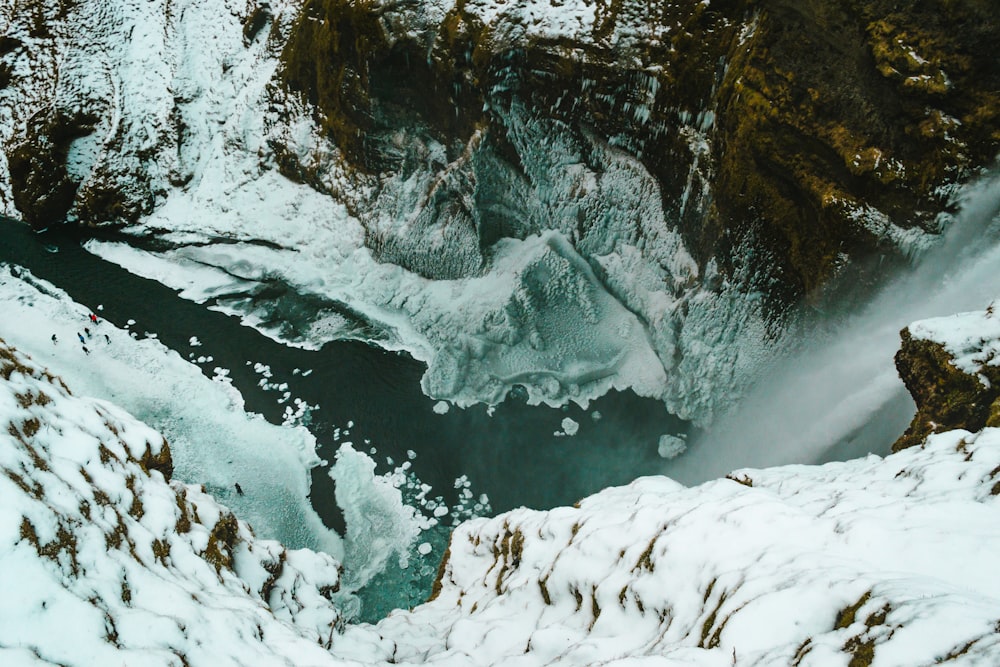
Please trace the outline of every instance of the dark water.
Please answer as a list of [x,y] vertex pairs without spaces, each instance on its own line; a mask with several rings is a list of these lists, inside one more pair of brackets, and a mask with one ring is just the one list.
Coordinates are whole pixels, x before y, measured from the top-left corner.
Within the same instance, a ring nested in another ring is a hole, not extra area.
[[[365,452],[373,445],[384,470],[386,456],[402,463],[408,449],[417,452],[412,469],[423,482],[435,487],[431,495],[454,496],[453,479],[466,474],[476,495],[487,493],[495,512],[523,505],[541,509],[574,502],[590,493],[663,469],[655,448],[660,434],[684,431],[684,424],[669,414],[660,402],[625,393],[613,393],[592,403],[590,412],[600,411],[599,421],[574,405],[563,409],[530,406],[510,398],[490,417],[483,406],[437,415],[431,410],[435,402],[423,395],[418,384],[425,366],[409,357],[350,341],[330,343],[317,352],[284,346],[239,323],[238,319],[183,299],[159,283],[136,276],[83,250],[79,239],[65,230],[34,234],[24,225],[0,218],[0,261],[19,264],[65,290],[72,298],[94,310],[103,303],[102,317],[121,327],[134,318],[133,331],[155,332],[161,342],[187,356],[190,336],[197,336],[203,345],[193,351],[215,359],[204,371],[217,366],[230,369],[233,382],[245,397],[247,409],[279,424],[285,406],[277,403],[277,393],[258,388],[259,377],[246,361],[269,364],[276,381],[288,381],[290,394],[319,407],[310,426],[320,443],[320,456],[332,460],[335,449],[333,430],[354,421],[348,440]],[[323,468],[314,469],[311,501],[326,524],[342,532],[343,527],[330,479]],[[581,424],[575,437],[554,437],[567,415]],[[314,370],[309,376],[293,375],[294,368]]]

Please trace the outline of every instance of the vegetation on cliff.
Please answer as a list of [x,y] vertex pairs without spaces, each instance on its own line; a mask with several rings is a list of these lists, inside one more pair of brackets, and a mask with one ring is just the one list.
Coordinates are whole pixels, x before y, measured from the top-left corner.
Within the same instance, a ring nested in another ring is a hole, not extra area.
[[917,322],[901,332],[902,345],[895,358],[897,370],[917,405],[917,412],[907,430],[893,445],[894,451],[921,444],[930,434],[956,429],[963,429],[975,432],[987,427],[1000,427],[1000,331],[992,305],[988,310]]
[[[474,150],[495,152],[514,172],[526,173],[525,156],[507,137],[512,127],[503,110],[520,103],[539,122],[556,122],[578,136],[585,160],[588,135],[632,154],[657,179],[664,208],[701,264],[716,256],[727,266],[740,243],[750,236],[773,265],[766,290],[781,301],[819,286],[851,257],[909,251],[905,228],[936,233],[936,215],[948,206],[949,187],[992,159],[1000,149],[1000,70],[991,51],[1000,38],[1000,25],[987,2],[926,1],[902,9],[892,2],[693,1],[647,6],[624,2],[601,3],[586,17],[590,29],[567,33],[534,31],[527,10],[484,8],[486,2],[433,3],[437,10],[414,10],[411,3],[332,0],[309,1],[282,54],[284,83],[315,105],[320,122],[356,169],[377,172],[406,168],[401,136],[430,136],[450,148],[453,160],[478,129],[486,134]],[[695,132],[704,136],[708,152],[691,140]]]

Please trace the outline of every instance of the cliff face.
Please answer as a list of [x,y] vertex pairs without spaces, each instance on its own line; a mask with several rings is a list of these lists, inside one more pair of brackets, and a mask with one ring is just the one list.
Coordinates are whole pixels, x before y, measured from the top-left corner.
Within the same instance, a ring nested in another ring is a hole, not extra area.
[[[559,228],[584,238],[612,220],[641,218],[643,199],[595,203],[576,176],[581,170],[600,178],[608,172],[599,155],[608,146],[631,156],[652,179],[667,228],[676,228],[702,268],[713,257],[730,269],[745,240],[773,264],[758,278],[778,300],[816,288],[850,257],[910,250],[923,232],[936,232],[935,215],[947,206],[948,186],[993,158],[1000,147],[1000,72],[991,50],[1000,33],[993,9],[984,2],[923,2],[901,11],[893,2],[683,2],[661,5],[621,2],[528,3],[514,8],[491,2],[384,3],[317,0],[306,4],[282,53],[281,82],[315,105],[318,120],[356,170],[384,175],[414,170],[414,144],[440,143],[444,151],[427,167],[442,174],[427,192],[417,236],[442,226],[471,237],[483,252],[500,236],[521,236],[545,228]],[[384,255],[434,277],[475,271],[483,261],[466,253],[424,263],[414,241],[399,234],[380,239]],[[637,222],[627,226],[635,238],[647,231]],[[552,182],[574,181],[579,187],[561,188]],[[538,153],[568,153],[563,161]]]
[[958,428],[974,431],[987,427],[1000,426],[1000,358],[1000,327],[992,305],[988,310],[917,322],[901,332],[902,345],[895,358],[897,370],[917,405],[917,413],[908,429],[893,445],[894,451],[920,444],[930,434]]
[[[333,338],[363,335],[427,361],[426,393],[460,403],[497,402],[516,384],[526,387],[532,402],[586,401],[614,387],[660,398],[677,415],[703,423],[741,390],[793,301],[871,254],[897,259],[932,243],[950,193],[1000,150],[1000,74],[990,51],[1000,32],[990,7],[982,2],[922,2],[900,9],[890,2],[683,1],[670,3],[567,0],[560,2],[308,0],[256,4],[247,0],[67,3],[50,0],[11,0],[0,8],[8,27],[0,47],[0,145],[0,206],[40,227],[65,219],[88,225],[124,225],[131,238],[179,266],[192,261],[241,278],[236,293],[209,293],[265,322],[284,310],[266,303],[275,283],[309,302],[312,321],[292,326],[317,346]],[[594,303],[612,306],[624,328],[595,326]],[[596,360],[580,352],[580,336],[597,328],[601,351]],[[235,252],[212,252],[220,238]]]

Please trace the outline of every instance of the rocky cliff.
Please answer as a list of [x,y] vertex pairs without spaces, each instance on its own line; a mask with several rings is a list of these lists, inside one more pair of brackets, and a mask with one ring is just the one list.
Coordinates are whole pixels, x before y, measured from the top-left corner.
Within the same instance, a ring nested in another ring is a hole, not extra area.
[[986,310],[916,322],[901,332],[902,345],[895,358],[897,370],[917,405],[917,413],[908,429],[894,444],[894,451],[920,444],[930,434],[958,428],[976,431],[988,426],[1000,427],[1000,359],[996,356],[1000,350],[1000,324],[994,311],[995,303]]
[[[378,237],[383,255],[436,278],[477,271],[494,240],[554,228],[563,230],[590,257],[602,254],[593,237],[640,244],[665,229],[644,229],[644,204],[663,212],[659,227],[677,230],[702,269],[714,257],[731,271],[741,245],[749,238],[756,254],[771,263],[759,278],[778,302],[823,284],[849,257],[908,250],[920,232],[936,232],[935,215],[947,206],[947,187],[995,157],[1000,147],[1000,73],[990,48],[1000,36],[1000,26],[988,2],[927,2],[900,9],[897,3],[738,1],[655,4],[622,2],[534,2],[512,6],[486,0],[425,3],[318,0],[306,3],[281,54],[280,82],[306,99],[352,169],[379,174],[413,171],[420,159],[413,145],[440,144],[443,150],[424,166],[441,174],[422,195],[422,212],[406,236]],[[593,195],[594,185],[611,179],[607,150],[634,158],[634,170],[649,176],[657,201]],[[437,258],[421,255],[422,237],[441,227],[468,241]]]

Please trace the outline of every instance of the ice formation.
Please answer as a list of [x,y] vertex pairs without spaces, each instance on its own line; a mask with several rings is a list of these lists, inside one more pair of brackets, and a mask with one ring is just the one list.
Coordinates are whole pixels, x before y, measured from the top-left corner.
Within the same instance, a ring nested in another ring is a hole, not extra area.
[[[423,386],[428,395],[460,404],[500,401],[514,385],[527,388],[531,402],[584,404],[612,388],[631,388],[641,395],[660,397],[680,416],[706,422],[730,392],[736,394],[758,358],[763,326],[758,303],[722,278],[711,264],[702,272],[665,214],[657,183],[637,159],[616,147],[593,141],[586,161],[566,128],[535,122],[524,108],[506,109],[511,136],[531,169],[531,188],[511,183],[505,206],[520,206],[528,228],[488,250],[485,266],[435,281],[369,250],[371,236],[386,233],[397,244],[443,242],[451,228],[428,233],[415,226],[434,172],[391,175],[383,182],[337,171],[337,150],[318,132],[307,110],[271,87],[282,43],[301,6],[294,2],[271,2],[266,13],[268,28],[248,39],[243,33],[253,5],[239,0],[115,2],[75,5],[62,16],[52,2],[39,3],[53,36],[35,37],[19,15],[11,14],[11,34],[32,47],[17,57],[15,84],[0,92],[0,142],[14,142],[32,114],[48,114],[50,97],[58,117],[77,118],[85,108],[97,116],[92,129],[72,145],[70,164],[83,193],[113,190],[133,199],[141,214],[128,234],[159,239],[156,252],[94,240],[89,249],[129,269],[182,290],[182,295],[243,316],[247,323],[289,343],[316,346],[335,338],[362,337],[392,349],[404,349],[429,365]],[[579,38],[598,18],[592,5],[575,1],[555,11],[542,1],[503,11],[506,20],[534,33]],[[403,33],[444,16],[447,3],[402,3],[386,16]],[[291,325],[276,318],[265,294],[272,285],[291,290],[308,305],[306,321]],[[276,150],[305,164],[328,164],[320,191],[278,174]],[[642,16],[626,15],[614,27],[613,40],[625,44],[646,29]],[[466,3],[466,10],[488,21],[502,8],[486,3]],[[2,212],[16,214],[7,176],[0,171]],[[575,220],[584,213],[602,223],[578,230]],[[490,172],[489,156],[481,164],[453,166]],[[420,246],[399,261],[406,263],[429,249]],[[460,239],[446,249],[450,258],[461,246]],[[362,222],[358,210],[375,211]]]
[[[306,547],[334,554],[342,553],[338,536],[324,526],[308,501],[310,468],[318,464],[314,437],[303,428],[281,428],[243,410],[243,397],[228,383],[212,381],[178,355],[153,339],[136,340],[107,322],[102,322],[87,356],[76,341],[90,311],[71,300],[62,291],[16,267],[0,266],[0,297],[6,305],[6,316],[0,320],[0,337],[58,372],[76,390],[116,403],[164,434],[171,443],[178,480],[201,484],[267,537],[296,548]],[[235,493],[235,482],[251,492],[244,495]],[[56,335],[59,344],[53,344],[49,336]]]
[[[644,478],[547,512],[518,509],[493,518],[467,520],[456,527],[431,600],[411,610],[397,610],[375,625],[344,625],[343,614],[355,611],[344,589],[371,574],[356,564],[397,557],[416,536],[394,484],[374,479],[371,461],[345,444],[333,469],[341,499],[349,508],[345,572],[331,558],[261,539],[201,488],[168,480],[172,466],[161,435],[106,401],[73,397],[56,377],[4,343],[0,350],[0,415],[8,424],[0,464],[0,586],[0,657],[5,664],[191,664],[438,664],[443,665],[544,664],[845,665],[866,661],[899,666],[947,661],[959,665],[990,664],[1000,653],[1000,596],[992,555],[1000,546],[1000,429],[944,432],[898,454],[833,464],[736,471],[726,478],[689,488],[663,477]],[[38,356],[65,368],[67,382],[100,388],[71,334],[88,312],[22,271],[5,269],[0,286],[18,321],[35,327],[5,326]],[[992,332],[989,312],[913,325],[963,351]],[[105,323],[119,355],[131,344],[148,363],[162,356],[156,341],[135,341]],[[158,381],[169,385],[189,376],[189,364],[158,362]],[[96,351],[104,366],[113,364],[111,351]],[[426,556],[429,544],[421,541],[413,553]]]
[[974,311],[948,316],[918,321],[907,327],[912,338],[932,341],[940,343],[953,359],[954,365],[961,371],[967,374],[980,377],[980,382],[989,383],[979,372],[983,365],[1000,366],[1000,320],[997,316],[997,310],[1000,306],[1000,302],[995,301],[984,311]]

